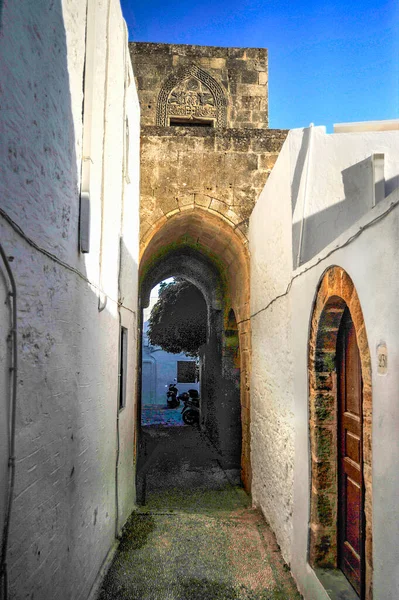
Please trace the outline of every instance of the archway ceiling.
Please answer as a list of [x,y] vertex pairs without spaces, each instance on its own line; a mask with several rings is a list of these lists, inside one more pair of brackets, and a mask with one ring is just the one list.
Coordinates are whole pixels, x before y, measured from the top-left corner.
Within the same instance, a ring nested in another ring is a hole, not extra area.
[[208,307],[220,310],[222,307],[222,299],[223,287],[219,271],[209,258],[191,247],[184,245],[180,245],[169,250],[162,255],[162,260],[154,261],[151,262],[141,282],[141,298],[143,308],[149,304],[151,289],[158,283],[170,277],[182,277],[195,285],[202,293],[206,301]]
[[143,242],[140,265],[140,275],[141,279],[160,262],[164,260],[169,252],[177,252],[179,248],[190,248],[212,261],[227,284],[228,292],[233,306],[241,312],[244,305],[248,307],[249,299],[249,260],[247,244],[247,240],[239,230],[235,230],[221,218],[204,210],[196,208],[178,213],[166,221],[162,221]]
[[183,211],[163,222],[156,228],[144,242],[141,253],[140,268],[141,270],[159,251],[168,246],[173,242],[182,243],[188,240],[205,249],[216,257],[227,267],[235,260],[243,261],[247,260],[247,240],[239,230],[234,229],[221,218],[200,209],[196,208],[188,211]]

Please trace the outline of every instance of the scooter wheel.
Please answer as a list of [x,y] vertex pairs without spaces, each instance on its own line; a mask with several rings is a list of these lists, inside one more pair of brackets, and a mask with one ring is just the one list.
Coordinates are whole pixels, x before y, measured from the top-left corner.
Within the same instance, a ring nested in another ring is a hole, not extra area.
[[184,412],[182,416],[184,422],[188,425],[193,425],[199,421],[195,412],[190,410],[185,412]]

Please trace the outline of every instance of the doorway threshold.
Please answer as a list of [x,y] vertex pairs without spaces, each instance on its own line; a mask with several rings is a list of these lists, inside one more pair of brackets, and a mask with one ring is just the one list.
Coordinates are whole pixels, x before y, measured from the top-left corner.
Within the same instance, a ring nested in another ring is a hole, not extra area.
[[359,597],[349,582],[341,571],[337,569],[325,569],[317,568],[313,570],[331,600],[359,600]]

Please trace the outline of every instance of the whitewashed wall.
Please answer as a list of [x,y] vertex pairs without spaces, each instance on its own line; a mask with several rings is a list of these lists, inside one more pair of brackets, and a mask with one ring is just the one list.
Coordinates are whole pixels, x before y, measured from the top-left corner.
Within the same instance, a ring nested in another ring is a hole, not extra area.
[[[86,599],[119,530],[134,506],[134,416],[135,408],[139,174],[139,108],[127,48],[127,33],[118,0],[92,1],[89,9],[95,12],[95,19],[86,25],[86,4],[78,0],[23,0],[2,5],[0,47],[1,110],[0,179],[0,240],[12,262],[18,293],[18,349],[19,353],[16,485],[11,525],[8,567],[12,598],[63,599]],[[91,251],[85,255],[78,252],[79,198],[82,169],[84,64],[94,43],[94,67],[85,73],[92,81],[93,96],[90,155],[89,189],[91,200]],[[127,405],[119,414],[118,495],[116,489],[119,318],[128,331],[129,343]],[[0,313],[1,330],[0,351],[4,356],[8,314],[2,306]],[[2,391],[8,375],[2,362],[0,380]],[[5,405],[2,395],[0,422],[4,423]],[[86,47],[86,27],[93,34]],[[1,275],[0,284],[2,299],[6,289]],[[129,146],[126,133],[126,116],[129,122]],[[2,461],[1,483],[3,488],[5,471]]]
[[255,504],[260,505],[268,521],[275,532],[285,558],[289,557],[292,532],[292,493],[294,446],[294,405],[292,383],[292,361],[290,307],[290,297],[284,297],[280,300],[272,301],[284,293],[288,285],[292,273],[291,212],[290,203],[282,200],[290,197],[290,181],[288,176],[282,177],[278,173],[290,173],[289,143],[285,142],[277,163],[269,178],[268,183],[260,197],[251,216],[249,233],[251,260],[252,370],[251,383],[251,437],[252,493]]
[[[393,599],[399,597],[398,563],[399,507],[398,443],[399,419],[398,389],[399,319],[397,307],[399,288],[399,202],[398,185],[399,163],[399,131],[326,135],[321,127],[313,131],[309,170],[307,166],[308,130],[291,131],[250,219],[252,343],[253,355],[251,421],[252,441],[253,497],[274,530],[285,558],[290,565],[300,590],[308,600],[328,597],[307,561],[310,485],[308,423],[308,393],[307,360],[309,327],[315,293],[322,274],[332,264],[346,269],[355,284],[363,311],[372,359],[373,383],[373,508],[374,598]],[[371,209],[370,173],[367,158],[377,152],[385,154],[386,198]],[[386,376],[377,375],[376,347],[382,340],[387,343],[390,367]],[[326,248],[318,248],[316,227],[326,228]],[[297,269],[300,223],[303,215],[304,222],[300,265]],[[348,242],[361,226],[365,229],[355,240]],[[374,220],[392,207],[391,212],[369,226]]]

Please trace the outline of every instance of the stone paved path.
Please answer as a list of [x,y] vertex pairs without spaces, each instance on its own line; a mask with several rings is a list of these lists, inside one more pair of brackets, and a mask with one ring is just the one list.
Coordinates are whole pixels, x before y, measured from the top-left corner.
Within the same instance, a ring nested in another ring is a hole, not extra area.
[[299,600],[300,596],[281,556],[273,534],[258,511],[252,509],[249,497],[238,483],[238,471],[221,469],[219,457],[207,440],[198,430],[189,428],[151,428],[144,433],[151,448],[146,468],[145,505],[134,512],[127,525],[117,554],[105,580],[98,600]]
[[187,427],[182,419],[181,412],[183,408],[182,403],[180,406],[173,409],[168,408],[167,406],[157,405],[144,405],[142,408],[142,416],[141,421],[143,426],[155,425],[162,426],[180,426]]

